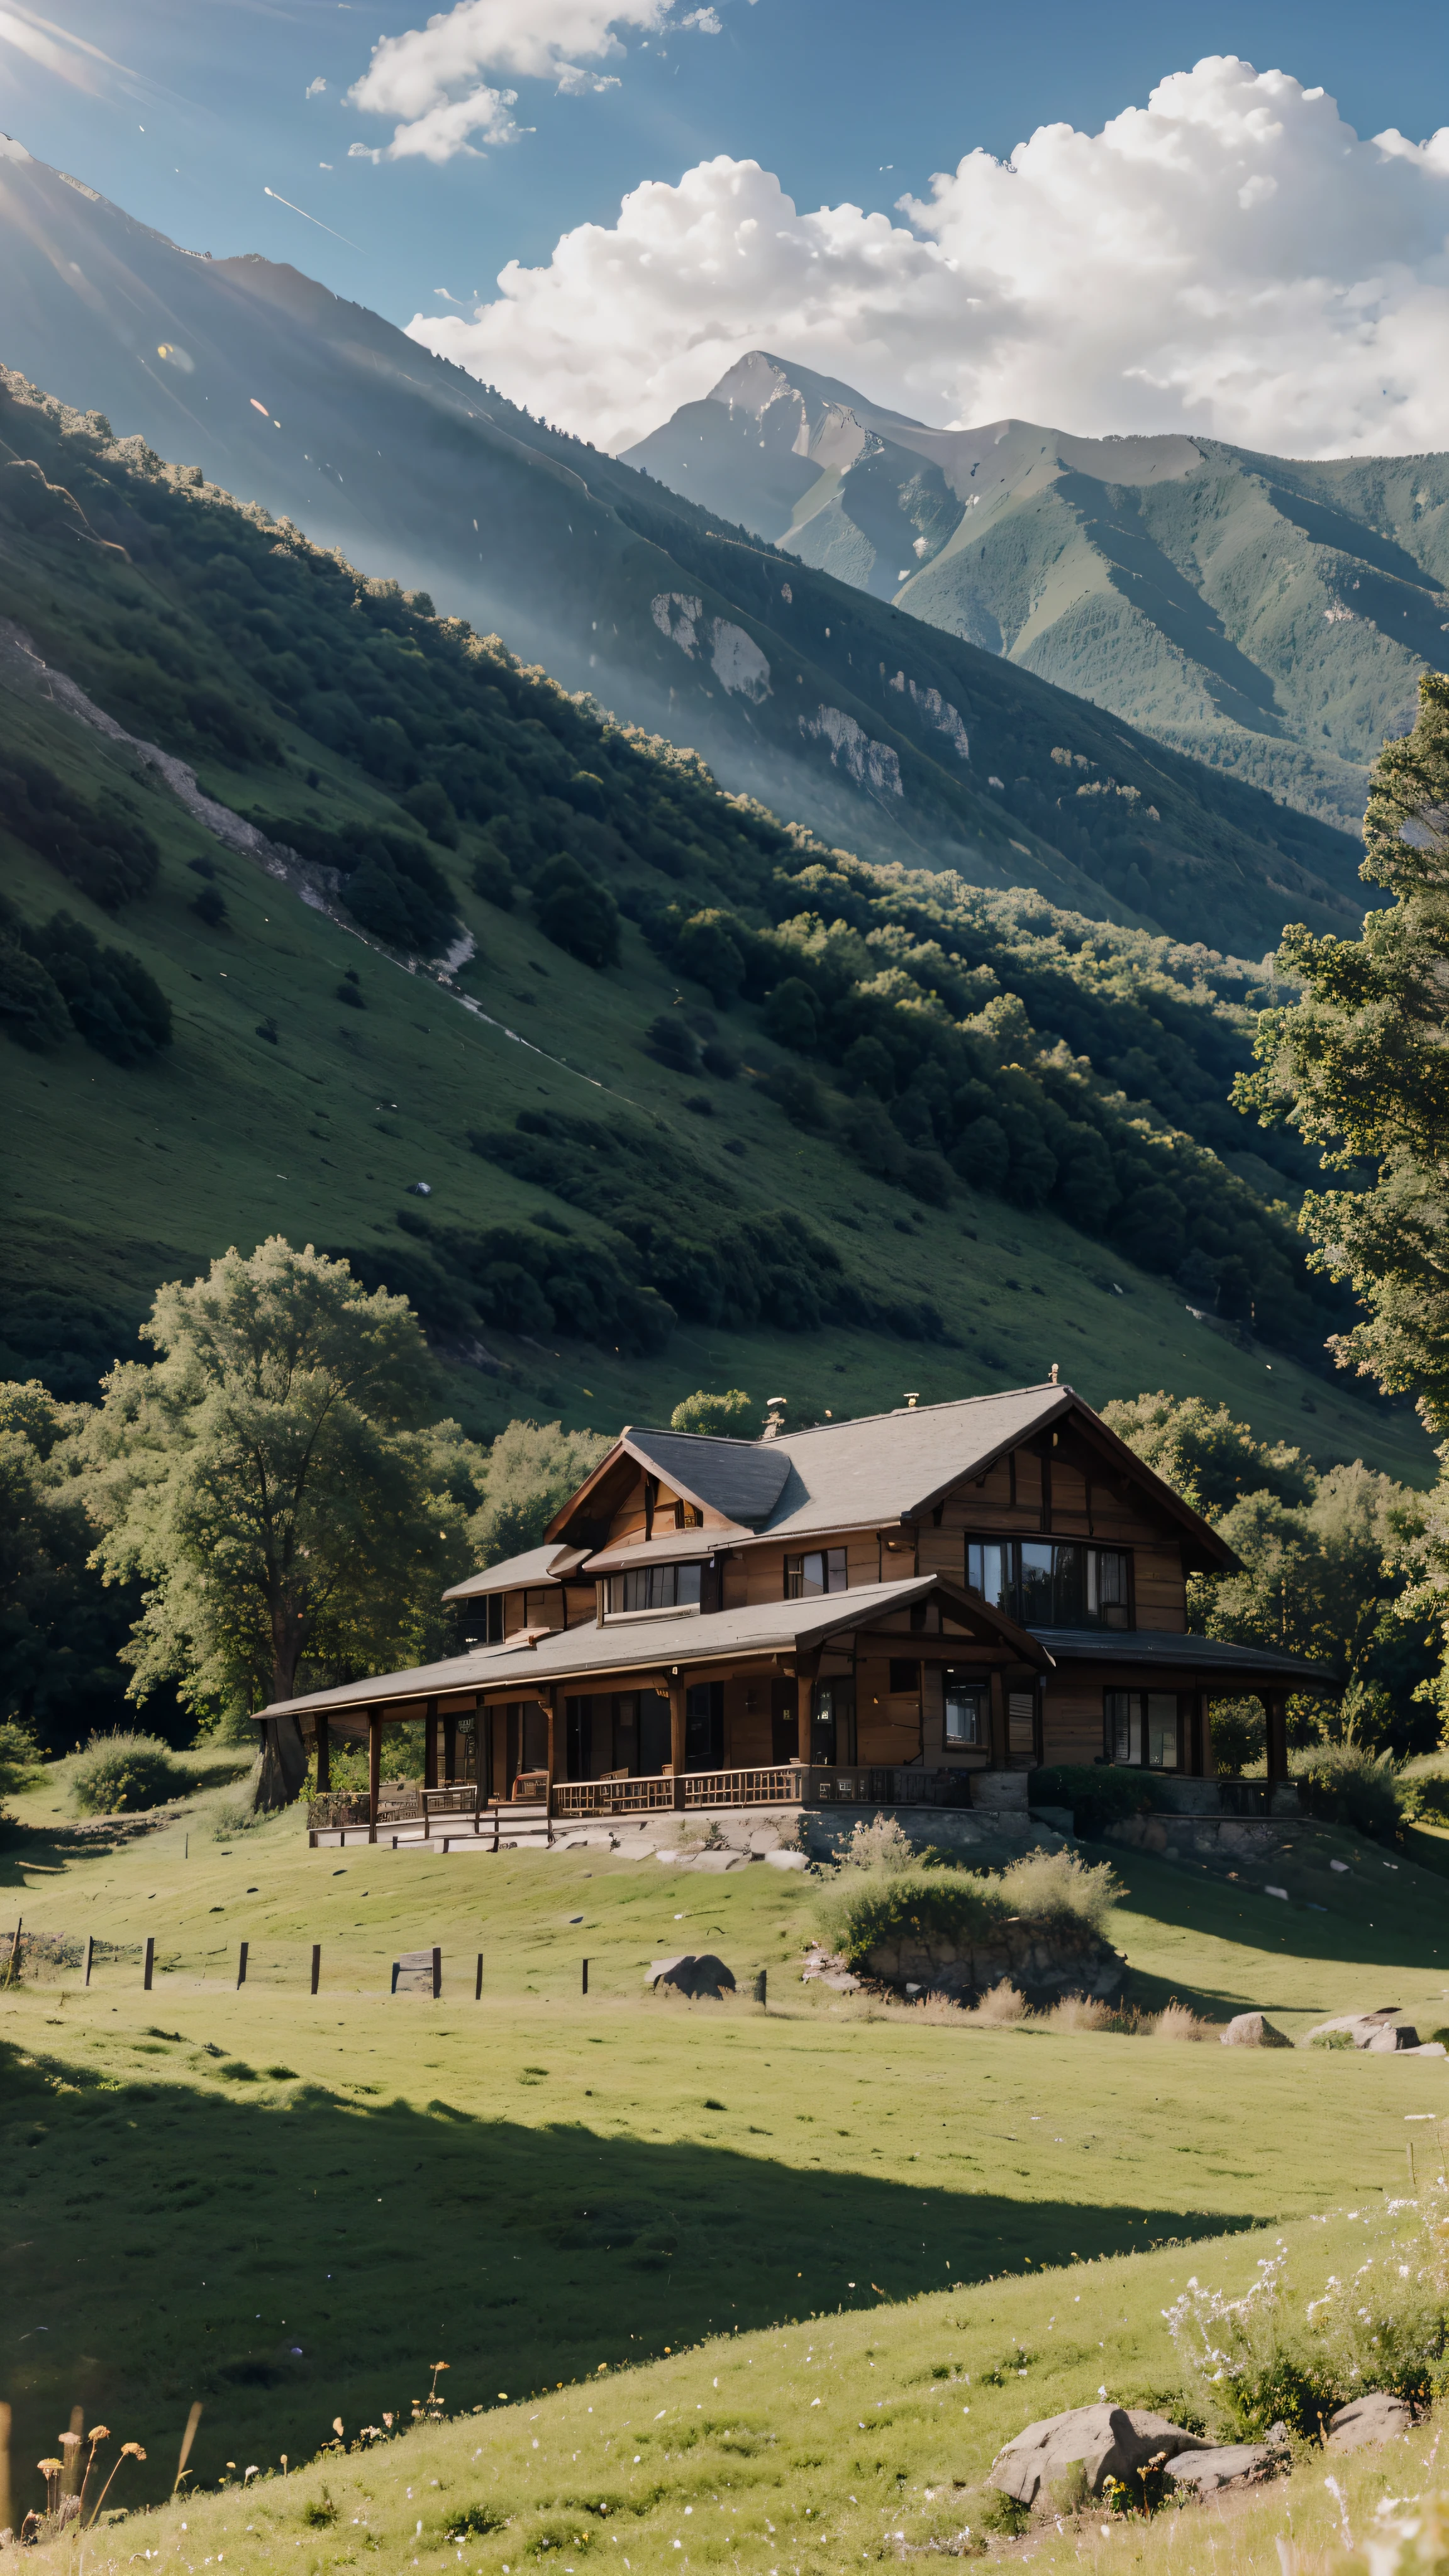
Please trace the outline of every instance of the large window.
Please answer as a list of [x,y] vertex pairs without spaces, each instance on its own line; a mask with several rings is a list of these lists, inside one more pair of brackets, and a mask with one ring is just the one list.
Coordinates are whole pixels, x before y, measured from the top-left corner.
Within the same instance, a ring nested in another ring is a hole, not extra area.
[[1179,1704],[1176,1692],[1109,1690],[1105,1693],[1105,1742],[1107,1758],[1114,1763],[1168,1770],[1179,1768]]
[[1128,1562],[1125,1552],[1051,1540],[967,1542],[967,1588],[1004,1611],[1023,1626],[1057,1628],[1125,1628],[1130,1624]]
[[943,1676],[944,1698],[944,1741],[947,1752],[981,1749],[989,1747],[989,1684],[978,1674],[970,1675],[947,1666]]
[[785,1557],[785,1598],[793,1599],[843,1591],[847,1588],[847,1556],[844,1547]]
[[611,1613],[637,1612],[699,1605],[701,1597],[701,1567],[697,1564],[653,1564],[609,1578],[609,1609]]

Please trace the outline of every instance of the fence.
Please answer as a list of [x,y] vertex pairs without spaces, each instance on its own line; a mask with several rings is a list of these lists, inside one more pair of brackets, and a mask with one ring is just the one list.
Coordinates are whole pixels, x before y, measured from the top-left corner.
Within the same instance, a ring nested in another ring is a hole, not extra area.
[[[78,1985],[153,1992],[158,1979],[178,1981],[197,1989],[256,1989],[317,1995],[323,1990],[324,1944],[236,1939],[207,1948],[170,1946],[163,1933],[121,1942],[67,1932],[27,1931],[21,1923],[0,1932],[0,1990],[18,1985]],[[444,1992],[443,1960],[449,1959],[448,1986],[453,1996],[467,1988],[481,2001],[484,1989],[484,1951],[445,1951],[439,1946],[391,1955],[362,1943],[328,1944],[329,1991],[414,1992],[424,1966],[431,1993]]]

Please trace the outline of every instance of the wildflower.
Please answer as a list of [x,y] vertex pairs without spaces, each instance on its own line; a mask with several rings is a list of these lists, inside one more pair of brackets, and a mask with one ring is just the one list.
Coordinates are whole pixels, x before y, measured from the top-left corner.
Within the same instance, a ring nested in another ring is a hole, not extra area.
[[128,2442],[122,2446],[121,2457],[131,2456],[144,2463],[147,2456],[145,2449],[137,2442]]
[[67,2431],[57,2438],[65,2448],[78,2447],[81,2440],[80,2434],[73,2431]]
[[341,2436],[344,2430],[343,2421],[340,2417],[334,2417],[332,2428],[337,2435]]
[[48,2481],[61,2473],[64,2464],[59,2458],[41,2459],[37,2464],[39,2471]]
[[88,2438],[91,2444],[96,2445],[111,2438],[109,2429],[102,2424],[92,2428]]

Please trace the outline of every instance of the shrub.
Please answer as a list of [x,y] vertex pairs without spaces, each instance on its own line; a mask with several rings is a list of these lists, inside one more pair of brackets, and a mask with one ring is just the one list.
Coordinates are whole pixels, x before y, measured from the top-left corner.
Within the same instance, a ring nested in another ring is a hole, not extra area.
[[879,1866],[843,1874],[823,1892],[816,1911],[820,1929],[831,1947],[858,1968],[872,1951],[908,1931],[970,1941],[986,1937],[1010,1916],[1045,1925],[1072,1920],[1099,1932],[1118,1885],[1108,1865],[1086,1865],[1075,1852],[1032,1854],[994,1876],[919,1862],[894,1872]]
[[537,925],[552,943],[597,970],[620,962],[620,913],[611,893],[568,854],[562,853],[549,860],[536,877],[533,890]]
[[1211,1739],[1218,1772],[1238,1775],[1262,1762],[1266,1745],[1266,1720],[1260,1703],[1250,1699],[1232,1699],[1212,1702],[1210,1712]]
[[186,1793],[191,1784],[190,1772],[159,1738],[128,1730],[118,1730],[110,1734],[93,1736],[84,1750],[68,1765],[73,1803],[83,1813],[100,1814],[151,1809]]
[[886,1876],[898,1876],[912,1865],[914,1855],[910,1841],[897,1819],[878,1814],[869,1823],[857,1822],[841,1857],[848,1865],[861,1869],[877,1868]]
[[1312,1816],[1346,1825],[1380,1842],[1394,1842],[1400,1825],[1400,1799],[1398,1770],[1391,1756],[1374,1754],[1356,1745],[1320,1745],[1290,1756],[1290,1768]]
[[156,981],[132,953],[101,945],[89,929],[60,911],[42,928],[22,930],[20,943],[46,971],[62,995],[75,1028],[85,1042],[122,1067],[141,1063],[172,1041],[172,1008]]
[[753,1437],[755,1409],[746,1391],[733,1388],[717,1394],[699,1390],[682,1400],[673,1410],[670,1417],[671,1428],[679,1432],[746,1439]]

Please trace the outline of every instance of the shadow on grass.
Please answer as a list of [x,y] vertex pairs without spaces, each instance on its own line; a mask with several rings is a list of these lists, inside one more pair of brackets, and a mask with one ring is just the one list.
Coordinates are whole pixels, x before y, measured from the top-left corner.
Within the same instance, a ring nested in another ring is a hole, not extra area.
[[1244,2216],[937,2191],[864,2175],[804,2172],[708,2142],[654,2144],[566,2123],[540,2129],[380,2099],[363,2107],[300,2083],[284,2103],[99,2077],[0,2048],[1,2153],[8,2186],[6,2373],[20,2458],[50,2447],[75,2403],[148,2448],[147,2495],[168,2491],[168,2456],[194,2399],[205,2406],[195,2465],[204,2483],[224,2465],[311,2456],[340,2414],[348,2430],[410,2407],[439,2357],[451,2365],[442,2387],[453,2411],[645,2360],[703,2339],[1025,2271],[1258,2224]]

